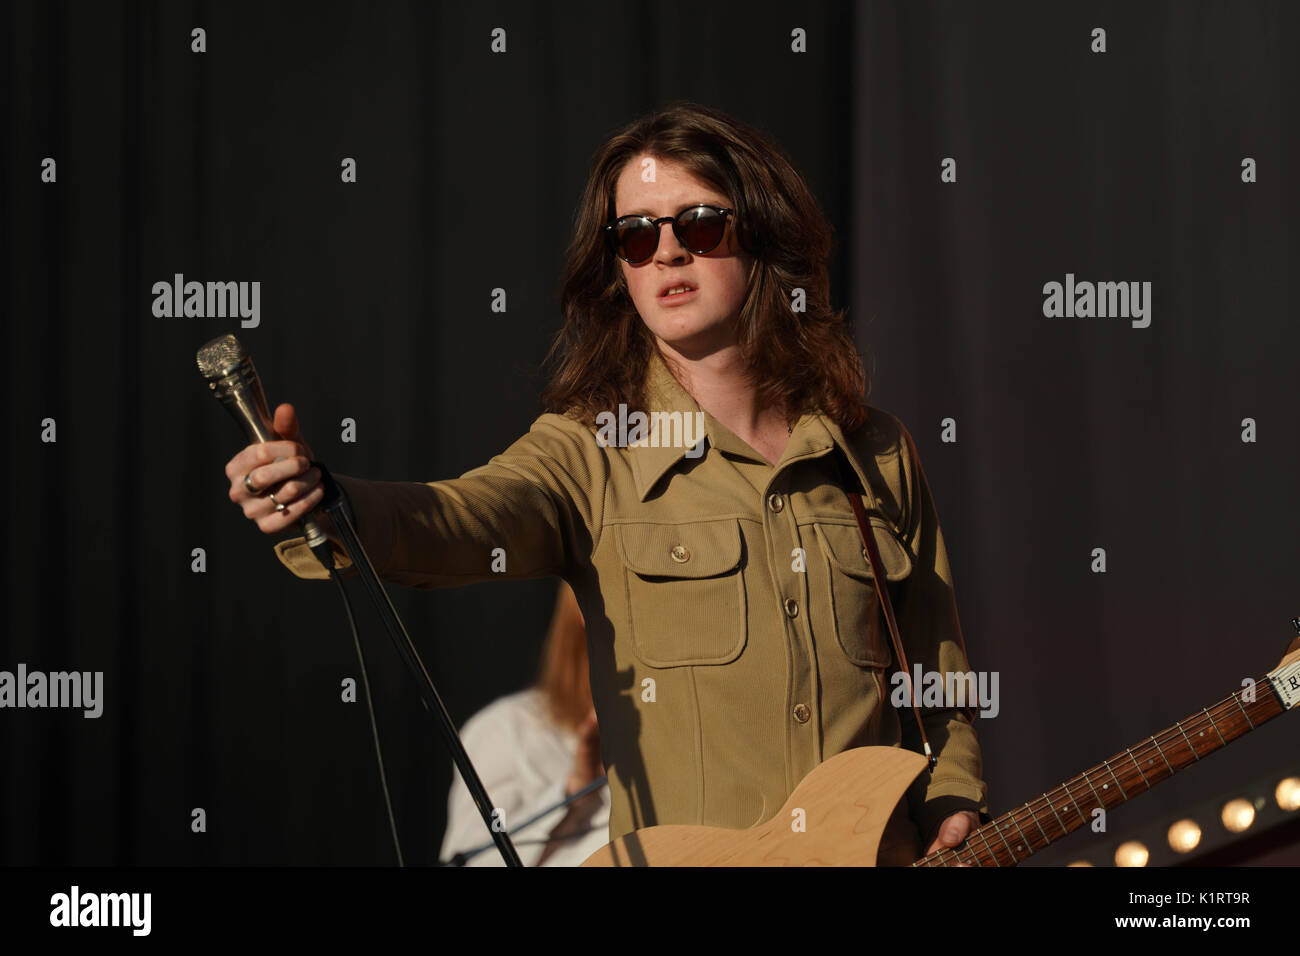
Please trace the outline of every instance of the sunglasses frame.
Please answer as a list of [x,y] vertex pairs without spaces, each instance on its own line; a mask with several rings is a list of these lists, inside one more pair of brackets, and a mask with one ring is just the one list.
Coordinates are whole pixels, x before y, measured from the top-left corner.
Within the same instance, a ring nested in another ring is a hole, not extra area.
[[[674,234],[680,244],[694,254],[699,255],[706,254],[719,246],[726,235],[727,216],[735,217],[735,210],[709,203],[697,203],[683,209],[674,216],[667,216],[656,219],[643,214],[632,214],[616,218],[603,227],[613,252],[621,259],[631,265],[637,265],[649,261],[657,250],[662,224],[666,222],[672,222]],[[681,233],[678,220],[689,212],[702,208],[707,208],[723,214],[723,230],[717,242],[706,249],[693,249],[687,245]],[[617,229],[620,223],[638,219],[649,223],[656,232],[656,242],[654,248],[649,255],[642,259],[633,261],[622,255],[618,250],[618,242]]]

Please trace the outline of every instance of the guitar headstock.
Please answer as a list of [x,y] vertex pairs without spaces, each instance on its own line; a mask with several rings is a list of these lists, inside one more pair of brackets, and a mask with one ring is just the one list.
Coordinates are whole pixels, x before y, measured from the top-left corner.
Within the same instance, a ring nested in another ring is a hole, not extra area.
[[[1300,705],[1300,636],[1296,636],[1290,643],[1279,665],[1266,676],[1284,707],[1287,710]],[[1300,617],[1291,622],[1300,632]]]

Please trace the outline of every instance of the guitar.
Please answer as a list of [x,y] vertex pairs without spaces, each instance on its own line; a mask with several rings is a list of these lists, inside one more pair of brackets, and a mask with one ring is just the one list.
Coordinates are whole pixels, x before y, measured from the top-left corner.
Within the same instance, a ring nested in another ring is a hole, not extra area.
[[[851,749],[825,760],[800,782],[781,811],[766,822],[745,830],[686,825],[659,825],[626,834],[591,855],[582,866],[676,865],[681,866],[779,866],[876,865],[888,827],[905,812],[904,794],[928,762],[918,753],[895,747],[872,746]],[[1300,639],[1293,640],[1278,667],[1245,688],[1117,754],[1035,799],[971,831],[961,847],[940,849],[910,863],[914,866],[1012,866],[1093,820],[1093,811],[1120,805],[1300,703]],[[802,819],[802,831],[791,823]]]

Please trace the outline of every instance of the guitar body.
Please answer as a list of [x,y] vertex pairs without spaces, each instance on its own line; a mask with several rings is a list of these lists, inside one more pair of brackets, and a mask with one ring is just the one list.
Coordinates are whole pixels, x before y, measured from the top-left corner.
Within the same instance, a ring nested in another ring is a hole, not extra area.
[[[662,825],[628,833],[586,859],[583,866],[828,866],[832,865],[1013,866],[1070,832],[1088,824],[1098,809],[1116,807],[1290,709],[1300,707],[1300,636],[1292,640],[1279,667],[1223,700],[1197,712],[1019,807],[971,831],[960,849],[941,848],[919,860],[918,835],[907,814],[906,791],[926,766],[925,757],[901,748],[875,746],[852,749],[832,757],[810,771],[774,818],[749,829],[733,830],[706,826]],[[1300,630],[1300,617],[1291,622]]]
[[833,756],[816,767],[801,781],[780,812],[765,822],[743,831],[696,825],[662,825],[631,832],[598,850],[582,866],[864,866],[909,864],[920,855],[916,831],[906,813],[905,792],[927,764],[924,756],[902,748],[875,746],[852,749]]

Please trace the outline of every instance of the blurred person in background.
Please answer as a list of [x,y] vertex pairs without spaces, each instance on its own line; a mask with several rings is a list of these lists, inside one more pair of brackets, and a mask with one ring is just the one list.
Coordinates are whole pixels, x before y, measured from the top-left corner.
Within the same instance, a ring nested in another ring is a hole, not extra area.
[[[501,810],[523,864],[535,866],[577,866],[608,841],[609,789],[602,785],[518,831],[514,829],[544,810],[572,797],[605,776],[600,756],[600,737],[590,691],[585,626],[575,595],[567,583],[561,582],[542,655],[539,676],[536,685],[493,701],[468,720],[461,731],[463,743],[493,802]],[[467,866],[498,866],[505,865],[458,771],[454,771],[441,859],[451,862],[457,853],[467,855]]]

